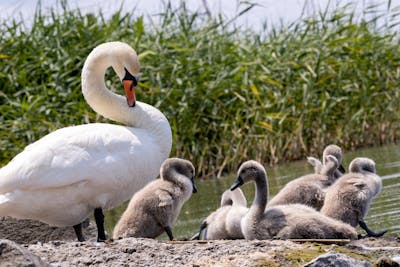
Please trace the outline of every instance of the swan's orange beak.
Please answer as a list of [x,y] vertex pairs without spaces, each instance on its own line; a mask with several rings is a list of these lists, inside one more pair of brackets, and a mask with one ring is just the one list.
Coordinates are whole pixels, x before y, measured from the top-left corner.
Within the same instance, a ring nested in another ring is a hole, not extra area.
[[130,107],[134,107],[136,102],[135,94],[135,90],[136,88],[133,80],[123,80],[123,84],[125,91],[126,96],[128,105]]
[[136,88],[137,84],[137,80],[135,76],[133,76],[124,66],[125,74],[125,75],[122,81],[126,95],[127,101],[129,107],[134,107],[136,102],[135,93]]

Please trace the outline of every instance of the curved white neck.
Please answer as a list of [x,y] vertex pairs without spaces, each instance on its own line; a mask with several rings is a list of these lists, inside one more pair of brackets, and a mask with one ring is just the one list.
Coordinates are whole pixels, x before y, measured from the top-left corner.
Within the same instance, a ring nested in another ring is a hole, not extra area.
[[172,135],[169,123],[165,116],[157,109],[150,105],[137,101],[135,107],[129,107],[125,97],[116,94],[110,91],[105,85],[104,80],[105,72],[109,67],[118,68],[117,63],[113,57],[112,50],[109,51],[104,49],[90,54],[85,62],[82,72],[82,92],[86,101],[95,112],[111,120],[119,122],[131,127],[147,129],[157,136],[160,145],[168,152],[168,157],[172,144]]

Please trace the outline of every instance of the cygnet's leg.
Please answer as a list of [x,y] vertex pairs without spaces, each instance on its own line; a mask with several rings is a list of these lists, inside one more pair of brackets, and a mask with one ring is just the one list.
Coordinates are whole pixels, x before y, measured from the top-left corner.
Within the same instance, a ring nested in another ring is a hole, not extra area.
[[191,239],[192,240],[200,240],[204,238],[205,236],[203,232],[207,227],[207,221],[204,221],[200,226],[199,232],[194,235]]
[[198,232],[189,239],[191,240],[200,240],[200,232]]
[[82,232],[82,223],[80,223],[78,224],[73,226],[74,230],[79,242],[81,242],[85,241],[85,239]]
[[367,232],[367,236],[374,237],[380,237],[384,235],[387,231],[388,230],[383,230],[376,233],[370,229],[368,227],[364,221],[362,220],[360,220],[359,223],[360,227],[366,231]]
[[171,229],[169,226],[165,226],[164,229],[168,236],[171,241],[174,239],[173,236]]
[[106,241],[107,238],[106,237],[104,227],[104,217],[103,213],[102,208],[96,208],[94,211],[94,215],[98,232],[98,235],[97,242],[102,242]]

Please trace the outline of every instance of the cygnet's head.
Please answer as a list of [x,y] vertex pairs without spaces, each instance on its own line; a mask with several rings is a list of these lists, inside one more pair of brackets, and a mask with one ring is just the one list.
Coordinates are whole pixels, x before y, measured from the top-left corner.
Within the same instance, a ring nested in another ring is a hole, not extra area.
[[247,205],[247,201],[245,196],[244,196],[243,192],[240,188],[236,188],[233,192],[229,189],[225,191],[224,192],[221,197],[221,202],[220,206],[231,206],[235,205],[240,206],[245,206]]
[[364,173],[368,172],[372,173],[376,173],[376,171],[375,162],[372,160],[368,158],[363,157],[359,157],[352,160],[349,166],[349,171],[351,172]]
[[245,183],[256,180],[261,178],[265,180],[266,178],[266,171],[264,167],[259,163],[258,162],[253,160],[251,160],[244,162],[239,168],[239,169],[237,173],[237,178],[233,185],[232,185],[230,189],[234,190]]
[[345,173],[345,170],[342,164],[342,151],[340,147],[336,145],[331,144],[326,147],[323,152],[323,164],[325,165],[327,162],[327,156],[332,155],[330,156],[334,156],[337,160],[338,164],[338,168],[340,172]]
[[193,165],[190,161],[178,158],[170,158],[165,160],[161,166],[160,171],[160,178],[175,183],[177,182],[186,184],[189,182],[193,188],[192,192],[195,193],[197,192],[197,188],[194,181],[195,169]]

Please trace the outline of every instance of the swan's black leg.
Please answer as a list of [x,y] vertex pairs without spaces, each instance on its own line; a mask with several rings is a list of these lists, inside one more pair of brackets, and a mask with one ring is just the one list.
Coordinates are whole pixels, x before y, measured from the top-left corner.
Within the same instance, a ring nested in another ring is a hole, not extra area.
[[173,236],[171,229],[169,226],[165,226],[164,229],[168,236],[171,241],[174,239]]
[[80,223],[78,224],[73,226],[74,230],[79,242],[81,242],[85,241],[85,239],[82,232],[82,223]]
[[360,220],[359,223],[360,227],[366,231],[367,232],[367,236],[374,237],[380,237],[384,235],[387,231],[388,230],[383,230],[376,233],[370,229],[368,227],[364,221],[362,220]]
[[97,242],[102,242],[106,241],[106,237],[104,227],[104,217],[103,213],[102,208],[96,208],[94,211],[94,215],[97,228],[98,232],[98,235]]
[[90,223],[90,220],[91,219],[87,218],[80,224],[82,224],[82,228],[84,228],[84,229],[88,227],[89,227]]

